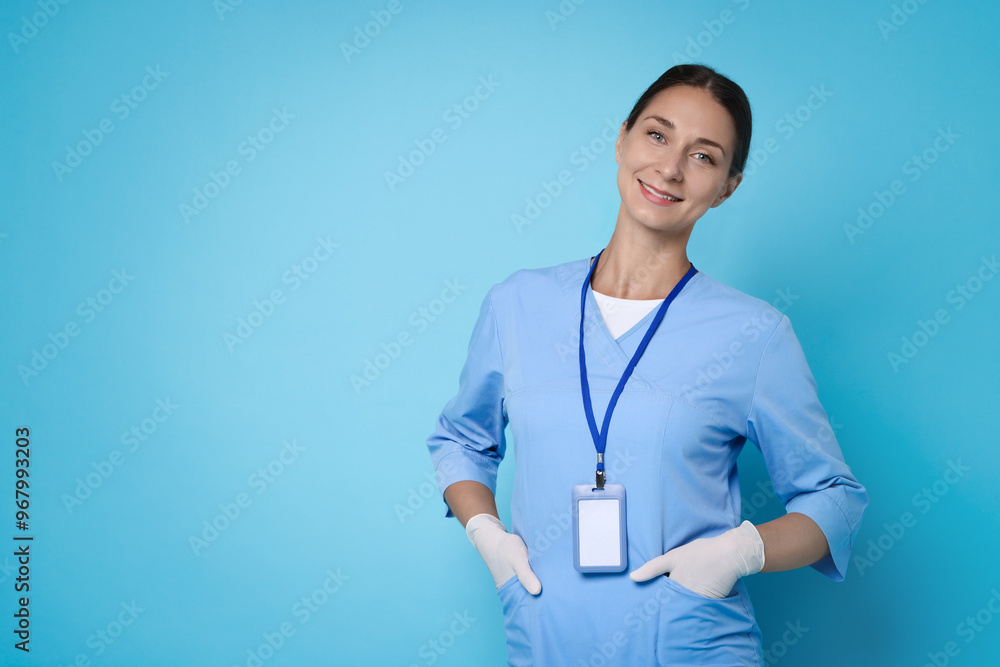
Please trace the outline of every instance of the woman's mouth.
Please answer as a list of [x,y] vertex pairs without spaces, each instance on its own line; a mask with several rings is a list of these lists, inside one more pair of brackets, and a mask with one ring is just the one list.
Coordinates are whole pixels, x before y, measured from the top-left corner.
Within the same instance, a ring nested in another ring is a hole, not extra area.
[[639,180],[642,193],[647,200],[662,206],[669,206],[684,200],[675,196],[668,192],[656,189]]

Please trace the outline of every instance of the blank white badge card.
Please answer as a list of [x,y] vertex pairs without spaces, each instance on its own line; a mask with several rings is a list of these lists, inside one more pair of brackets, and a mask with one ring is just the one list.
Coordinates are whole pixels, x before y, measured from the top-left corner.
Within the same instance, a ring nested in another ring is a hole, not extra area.
[[609,572],[620,571],[625,568],[624,557],[625,550],[624,501],[624,490],[609,489],[607,484],[604,491],[594,491],[587,485],[580,491],[574,490],[574,530],[577,550],[575,564],[578,570],[586,572]]

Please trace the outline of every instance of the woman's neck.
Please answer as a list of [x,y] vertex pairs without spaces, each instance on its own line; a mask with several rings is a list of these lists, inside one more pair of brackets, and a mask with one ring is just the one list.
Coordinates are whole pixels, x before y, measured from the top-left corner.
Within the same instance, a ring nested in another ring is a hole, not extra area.
[[618,298],[647,300],[665,298],[692,266],[686,253],[687,236],[681,239],[643,238],[622,233],[616,228],[594,271],[591,281],[591,288],[599,293]]

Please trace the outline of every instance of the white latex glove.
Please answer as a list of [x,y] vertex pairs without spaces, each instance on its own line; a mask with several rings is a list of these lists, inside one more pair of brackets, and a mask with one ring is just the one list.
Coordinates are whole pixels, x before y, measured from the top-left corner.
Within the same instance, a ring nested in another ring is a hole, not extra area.
[[471,517],[466,525],[466,531],[470,540],[484,560],[498,589],[504,583],[516,575],[530,594],[537,595],[541,590],[541,583],[531,569],[529,564],[527,547],[518,535],[508,533],[503,523],[495,517],[485,512]]
[[669,573],[670,578],[689,590],[709,598],[723,598],[728,596],[739,577],[759,572],[764,566],[764,546],[756,527],[748,521],[744,521],[741,525],[715,537],[698,539],[670,550],[665,554],[652,559],[630,574],[632,580],[638,582],[645,581],[662,574]]

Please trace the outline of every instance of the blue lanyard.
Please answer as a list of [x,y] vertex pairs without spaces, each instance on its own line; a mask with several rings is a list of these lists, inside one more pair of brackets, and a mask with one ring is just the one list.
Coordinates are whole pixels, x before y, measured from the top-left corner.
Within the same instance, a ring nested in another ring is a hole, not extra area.
[[581,296],[581,312],[579,342],[579,357],[582,394],[584,408],[597,453],[597,469],[596,480],[598,489],[603,489],[605,480],[603,456],[606,448],[608,428],[613,411],[628,379],[631,375],[653,334],[663,318],[668,307],[679,292],[698,270],[692,265],[659,307],[643,338],[627,366],[612,396],[604,417],[602,432],[598,431],[593,411],[587,374],[584,346],[584,315],[587,290],[593,273],[603,249],[594,258],[583,285]]

